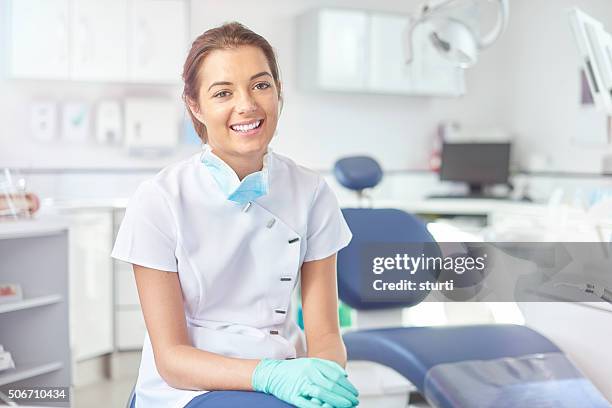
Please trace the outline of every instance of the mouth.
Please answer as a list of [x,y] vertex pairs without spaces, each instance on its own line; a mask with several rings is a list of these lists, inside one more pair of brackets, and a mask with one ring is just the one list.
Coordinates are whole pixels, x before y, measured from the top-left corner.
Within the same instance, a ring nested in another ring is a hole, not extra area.
[[230,125],[230,129],[237,133],[241,135],[252,135],[257,133],[261,128],[264,121],[263,119],[250,120],[251,121],[238,124]]

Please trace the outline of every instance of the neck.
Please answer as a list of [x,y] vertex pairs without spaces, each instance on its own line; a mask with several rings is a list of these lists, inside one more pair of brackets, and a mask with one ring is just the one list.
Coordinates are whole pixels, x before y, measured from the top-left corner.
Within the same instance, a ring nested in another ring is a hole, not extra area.
[[238,177],[241,181],[250,174],[262,170],[263,166],[263,159],[265,152],[255,154],[247,156],[227,154],[221,151],[218,151],[213,148],[214,153],[234,170]]

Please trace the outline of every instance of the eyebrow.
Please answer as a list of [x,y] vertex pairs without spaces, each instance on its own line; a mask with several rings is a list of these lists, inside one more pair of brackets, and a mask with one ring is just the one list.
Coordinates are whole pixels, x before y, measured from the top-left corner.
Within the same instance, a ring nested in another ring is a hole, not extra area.
[[[223,81],[213,82],[209,87],[208,90],[209,92],[211,88],[215,86],[224,85],[232,85],[232,83],[231,82]],[[269,72],[263,71],[261,72],[256,74],[251,77],[250,80],[253,80],[260,77],[264,76],[268,76],[272,77],[272,76]]]

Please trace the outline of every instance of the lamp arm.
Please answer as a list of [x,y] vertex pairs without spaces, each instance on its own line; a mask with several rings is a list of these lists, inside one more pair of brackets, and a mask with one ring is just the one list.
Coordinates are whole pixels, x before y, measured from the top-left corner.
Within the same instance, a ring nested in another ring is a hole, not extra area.
[[487,48],[497,40],[507,27],[509,18],[509,5],[508,0],[495,0],[499,3],[498,12],[498,18],[495,26],[490,32],[480,38],[478,46],[481,49]]
[[440,9],[445,7],[454,2],[459,0],[426,0],[425,3],[421,7],[421,17],[426,17],[430,15]]
[[409,23],[404,33],[404,42],[403,40],[404,48],[404,60],[406,64],[411,64],[414,58],[413,45],[413,35],[416,25],[418,25],[421,20],[419,19],[414,19],[411,16]]

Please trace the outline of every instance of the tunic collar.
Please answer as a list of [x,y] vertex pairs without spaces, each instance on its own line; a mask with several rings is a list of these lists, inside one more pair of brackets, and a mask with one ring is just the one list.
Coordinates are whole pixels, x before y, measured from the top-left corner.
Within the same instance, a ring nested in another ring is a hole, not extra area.
[[269,192],[269,174],[271,162],[272,151],[269,146],[263,158],[263,166],[261,170],[247,175],[241,182],[235,171],[212,151],[210,145],[204,144],[200,159],[215,180],[217,185],[228,200],[243,204],[265,195]]

